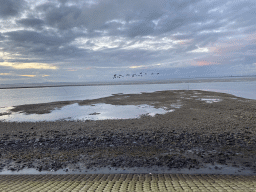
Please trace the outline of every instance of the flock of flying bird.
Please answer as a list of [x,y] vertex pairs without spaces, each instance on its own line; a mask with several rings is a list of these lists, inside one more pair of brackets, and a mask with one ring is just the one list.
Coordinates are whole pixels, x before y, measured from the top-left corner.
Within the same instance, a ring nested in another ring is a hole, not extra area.
[[[129,77],[132,76],[130,77],[141,76],[142,78],[143,75],[147,75],[147,73],[142,73],[141,71],[138,75],[136,74],[126,74],[127,77]],[[125,76],[121,75],[114,74],[113,79],[117,78],[121,78]],[[151,75],[155,75],[153,74],[159,75],[159,73],[151,73]]]

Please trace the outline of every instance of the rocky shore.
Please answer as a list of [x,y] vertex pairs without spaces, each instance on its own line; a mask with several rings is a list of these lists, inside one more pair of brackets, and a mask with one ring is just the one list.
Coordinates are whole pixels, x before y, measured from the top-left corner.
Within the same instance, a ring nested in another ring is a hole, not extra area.
[[72,164],[78,164],[83,165],[78,168],[103,167],[109,166],[114,167],[135,167],[166,166],[170,168],[199,168],[208,163],[212,164],[216,163],[225,165],[249,167],[256,170],[256,165],[255,161],[256,153],[256,138],[248,135],[246,132],[203,135],[196,133],[177,133],[174,131],[164,133],[158,132],[147,132],[115,133],[106,131],[100,135],[86,135],[74,137],[68,136],[64,134],[60,134],[56,131],[51,137],[30,138],[30,135],[24,135],[22,139],[9,139],[7,135],[1,138],[0,144],[1,150],[1,169],[6,168],[13,171],[25,168],[35,168],[40,171],[45,170],[49,171],[54,170],[63,169]]
[[[144,103],[160,107],[170,107],[178,104],[182,107],[176,107],[174,112],[158,115],[153,117],[145,115],[137,119],[109,120],[95,121],[67,121],[45,122],[0,122],[0,169],[16,171],[26,168],[34,168],[40,171],[55,171],[65,169],[71,165],[77,169],[96,167],[141,167],[164,166],[170,168],[187,168],[194,169],[201,168],[208,164],[218,164],[236,167],[246,167],[256,171],[256,115],[256,101],[236,97],[228,94],[200,91],[162,91],[164,92],[146,93],[135,95],[116,95],[108,98],[104,98],[99,101],[93,100],[79,102],[85,104],[90,104],[101,102],[124,105],[128,103],[139,104]],[[19,111],[29,113],[29,109],[37,110],[43,108],[31,106],[18,106]],[[207,102],[204,98],[215,98],[219,102]],[[48,103],[46,107],[52,105]],[[62,103],[54,104],[63,105]]]

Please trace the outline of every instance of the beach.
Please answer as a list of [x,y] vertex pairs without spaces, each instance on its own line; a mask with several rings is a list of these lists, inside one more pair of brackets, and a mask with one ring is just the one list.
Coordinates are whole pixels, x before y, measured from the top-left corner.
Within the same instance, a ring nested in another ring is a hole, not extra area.
[[98,103],[103,103],[115,105],[151,105],[157,108],[164,108],[172,111],[164,114],[156,114],[155,116],[145,115],[135,119],[123,119],[75,121],[60,120],[51,122],[10,122],[0,121],[0,138],[1,156],[0,165],[2,171],[7,170],[16,171],[31,168],[41,171],[54,171],[63,170],[72,174],[72,170],[89,170],[97,168],[122,169],[145,167],[145,168],[156,167],[171,170],[184,168],[193,170],[205,168],[211,166],[217,170],[225,166],[237,168],[241,171],[248,169],[254,172],[256,167],[255,159],[256,155],[256,139],[255,134],[256,126],[256,101],[252,99],[247,99],[223,93],[195,90],[173,90],[171,91],[159,91],[151,93],[131,94],[117,94],[102,98],[87,100],[66,101],[16,106],[10,111],[31,114],[39,114],[50,113],[53,109],[76,103],[80,105],[94,105]]

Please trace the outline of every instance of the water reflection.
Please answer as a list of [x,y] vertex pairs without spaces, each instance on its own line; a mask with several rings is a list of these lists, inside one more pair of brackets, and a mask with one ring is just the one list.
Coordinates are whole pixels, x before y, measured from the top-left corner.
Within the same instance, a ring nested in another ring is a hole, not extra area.
[[222,99],[213,98],[201,98],[198,100],[206,101],[204,102],[209,103],[220,102],[221,100]]
[[255,172],[254,172],[248,168],[236,167],[232,167],[228,165],[215,164],[214,165],[210,164],[205,164],[204,167],[198,169],[194,168],[174,168],[170,169],[170,168],[166,166],[162,166],[140,167],[125,167],[121,168],[115,167],[103,167],[99,168],[97,167],[93,167],[89,169],[85,168],[75,169],[69,167],[55,171],[39,171],[33,168],[25,168],[21,170],[17,171],[5,170],[0,171],[0,175],[34,175],[41,174],[39,175],[56,174],[62,174],[60,175],[67,174],[146,174],[159,173],[164,174],[162,173],[173,174],[221,174],[250,175],[255,175]]
[[114,105],[102,103],[91,105],[80,106],[76,103],[74,104],[65,106],[59,109],[54,109],[51,113],[43,114],[27,114],[18,112],[9,113],[11,112],[9,110],[12,108],[1,108],[2,114],[6,113],[10,114],[0,116],[0,120],[7,121],[21,121],[19,122],[29,121],[33,122],[38,121],[45,121],[68,120],[93,120],[116,119],[125,119],[138,118],[142,115],[146,115],[153,116],[157,114],[164,114],[175,110],[168,110],[165,108],[155,108],[149,105]]

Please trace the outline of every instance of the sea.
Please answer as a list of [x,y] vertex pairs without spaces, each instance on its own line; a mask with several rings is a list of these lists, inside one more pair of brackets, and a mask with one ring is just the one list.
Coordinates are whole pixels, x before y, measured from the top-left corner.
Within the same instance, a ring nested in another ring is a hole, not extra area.
[[77,84],[63,84],[53,85],[49,84],[31,85],[22,85],[0,86],[0,121],[45,121],[68,120],[91,120],[116,119],[137,118],[145,114],[153,116],[156,114],[163,114],[167,112],[172,112],[164,109],[156,109],[152,106],[144,105],[135,106],[129,105],[123,106],[104,104],[105,103],[87,106],[79,106],[78,104],[74,104],[58,109],[54,110],[49,114],[27,114],[20,112],[10,113],[10,110],[15,106],[29,104],[47,103],[61,101],[84,100],[88,100],[111,96],[114,94],[139,94],[143,92],[151,92],[169,90],[200,90],[218,92],[231,94],[235,96],[255,100],[256,98],[256,77],[226,77],[224,78],[213,78],[191,79],[184,79],[163,81],[134,82],[111,83]]

